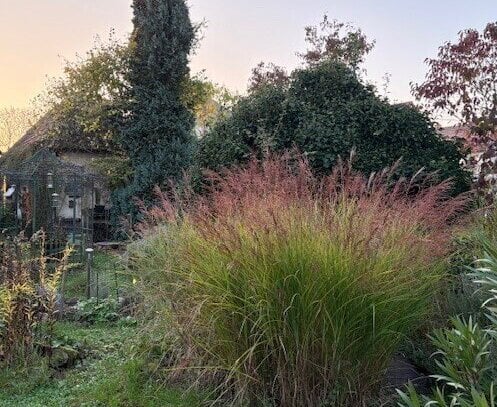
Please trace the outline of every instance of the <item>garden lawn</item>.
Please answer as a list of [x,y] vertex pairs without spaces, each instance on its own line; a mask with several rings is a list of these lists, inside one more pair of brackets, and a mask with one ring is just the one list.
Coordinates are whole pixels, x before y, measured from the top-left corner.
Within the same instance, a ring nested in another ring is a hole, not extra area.
[[[127,290],[131,282],[129,276],[126,272],[122,259],[119,255],[111,252],[101,252],[97,251],[94,256],[93,263],[93,278],[96,279],[98,274],[99,297],[102,298],[108,295],[114,297],[121,294]],[[69,271],[66,277],[64,295],[66,299],[82,299],[86,298],[86,285],[87,281],[86,268],[81,266]],[[96,284],[95,279],[92,283]]]
[[115,325],[86,327],[73,323],[58,323],[57,328],[58,337],[67,337],[74,341],[84,344],[91,352],[79,366],[58,373],[41,365],[28,371],[20,370],[0,371],[0,407],[32,407],[127,406],[140,407],[187,406],[191,407],[200,405],[200,399],[192,395],[185,396],[183,391],[169,389],[147,382],[141,374],[139,362],[133,361],[127,351],[129,347],[128,340],[136,334],[136,327]]

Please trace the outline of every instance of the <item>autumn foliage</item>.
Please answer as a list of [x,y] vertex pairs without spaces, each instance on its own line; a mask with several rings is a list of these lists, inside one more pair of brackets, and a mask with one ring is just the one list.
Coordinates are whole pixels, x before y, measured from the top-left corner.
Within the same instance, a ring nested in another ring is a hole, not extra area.
[[195,373],[214,382],[221,398],[256,403],[271,399],[281,406],[316,406],[331,398],[339,405],[356,406],[376,390],[384,370],[402,338],[414,329],[430,310],[430,305],[444,271],[443,257],[448,251],[451,227],[466,201],[465,197],[449,198],[450,181],[426,187],[416,179],[391,182],[391,169],[368,177],[355,172],[348,163],[340,163],[329,176],[315,177],[304,157],[287,154],[260,161],[253,159],[245,167],[210,175],[212,188],[207,195],[170,198],[162,193],[158,206],[145,212],[145,239],[131,257],[133,268],[142,273],[144,291],[156,318],[168,320],[168,326],[176,332],[181,350],[169,369],[176,379],[181,372]]
[[488,24],[482,33],[472,29],[460,32],[458,41],[454,43],[448,42],[441,46],[436,58],[426,60],[429,70],[424,83],[413,85],[413,93],[419,98],[427,102],[428,106],[437,112],[441,112],[457,118],[464,124],[469,124],[477,135],[484,136],[497,131],[497,91],[495,85],[497,81],[497,22]]

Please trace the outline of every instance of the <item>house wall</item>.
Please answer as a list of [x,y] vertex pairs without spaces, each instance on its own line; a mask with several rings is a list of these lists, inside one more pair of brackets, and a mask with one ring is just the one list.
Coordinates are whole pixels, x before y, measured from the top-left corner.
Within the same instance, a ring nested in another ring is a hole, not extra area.
[[105,158],[107,155],[90,153],[72,152],[64,152],[58,154],[58,157],[63,160],[80,166],[84,166],[88,172],[96,174],[91,164],[95,160],[101,158]]
[[[58,153],[59,158],[70,163],[85,167],[86,171],[92,174],[97,175],[92,165],[93,160],[107,157],[103,154],[72,152]],[[95,188],[99,191],[94,191],[92,195],[93,197],[93,205],[100,205],[105,206],[106,209],[110,209],[111,205],[110,192],[106,186],[101,182],[96,182]],[[64,208],[64,211],[70,208]],[[72,218],[72,209],[70,209],[71,213]],[[66,206],[64,202],[64,207]]]
[[59,217],[65,219],[72,219],[74,215],[77,220],[81,219],[82,213],[82,199],[79,197],[75,199],[75,208],[71,208],[70,201],[72,200],[70,196],[65,194],[60,197],[61,201],[61,205],[58,214]]

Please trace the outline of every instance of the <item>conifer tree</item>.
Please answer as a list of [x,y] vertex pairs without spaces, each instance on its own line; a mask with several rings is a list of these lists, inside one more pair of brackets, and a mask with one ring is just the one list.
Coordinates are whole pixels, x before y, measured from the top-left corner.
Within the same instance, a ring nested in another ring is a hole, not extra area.
[[184,0],[133,0],[133,19],[134,29],[131,40],[132,49],[128,79],[130,87],[130,105],[124,115],[124,123],[120,138],[121,144],[130,157],[134,171],[134,179],[130,185],[116,194],[117,215],[121,215],[133,212],[133,196],[147,201],[151,196],[155,185],[164,185],[170,180],[176,180],[180,178],[184,169],[189,166],[195,139],[193,134],[194,118],[182,100],[182,88],[189,75],[188,59],[195,37],[195,30],[190,20],[188,8]]

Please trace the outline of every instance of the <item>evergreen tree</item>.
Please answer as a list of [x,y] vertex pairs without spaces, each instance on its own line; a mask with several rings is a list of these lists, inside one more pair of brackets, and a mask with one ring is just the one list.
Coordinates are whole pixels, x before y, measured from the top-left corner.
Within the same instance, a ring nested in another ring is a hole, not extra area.
[[134,29],[131,41],[131,56],[129,73],[130,97],[130,104],[125,114],[124,125],[120,137],[121,144],[128,154],[134,169],[134,179],[128,187],[117,192],[115,202],[117,216],[134,212],[133,197],[148,201],[155,185],[164,185],[170,180],[179,180],[183,170],[190,164],[195,137],[193,133],[194,117],[185,105],[182,96],[182,89],[189,76],[188,57],[195,38],[195,30],[190,20],[188,8],[184,0],[133,0]]

